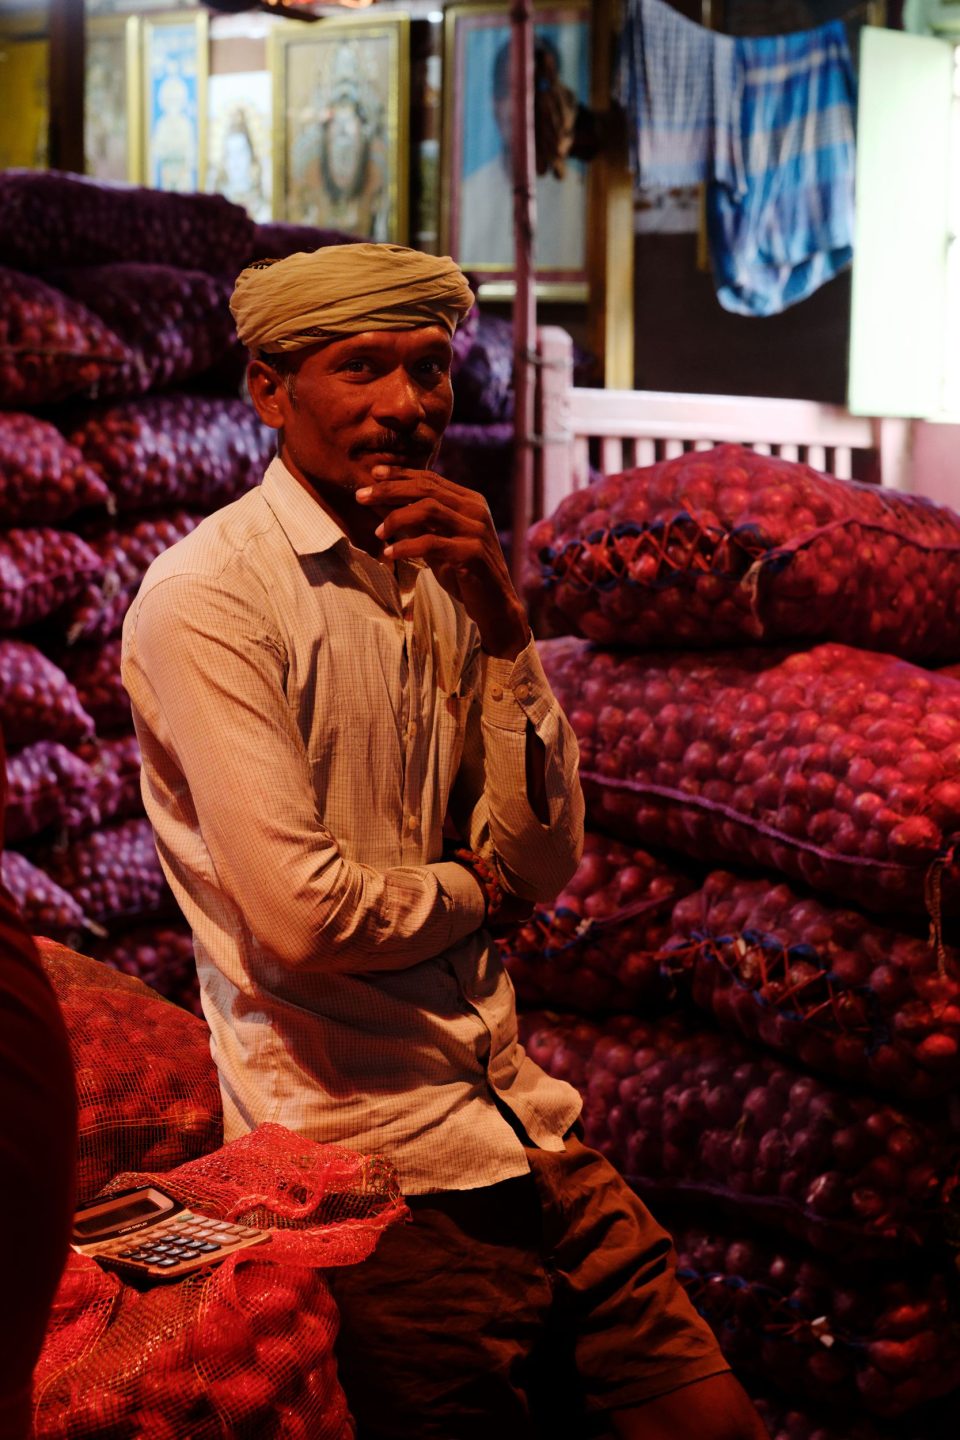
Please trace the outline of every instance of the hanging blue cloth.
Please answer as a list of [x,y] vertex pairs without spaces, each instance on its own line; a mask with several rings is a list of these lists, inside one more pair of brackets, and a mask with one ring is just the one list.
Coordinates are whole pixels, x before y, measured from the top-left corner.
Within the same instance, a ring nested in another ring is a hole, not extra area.
[[704,183],[711,174],[719,115],[729,115],[733,98],[735,41],[692,22],[662,0],[627,0],[616,60],[616,96],[628,116],[631,169],[641,186],[666,188]]
[[718,299],[725,309],[747,315],[766,317],[803,300],[851,263],[854,229],[855,127],[855,81],[844,22],[834,20],[814,30],[786,35],[735,39],[736,80],[722,125],[707,202],[710,248]]

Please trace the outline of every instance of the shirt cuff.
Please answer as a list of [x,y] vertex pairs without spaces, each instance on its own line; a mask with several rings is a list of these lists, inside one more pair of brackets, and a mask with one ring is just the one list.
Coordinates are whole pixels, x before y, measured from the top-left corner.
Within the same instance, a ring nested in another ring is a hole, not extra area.
[[448,946],[456,943],[474,933],[483,925],[486,915],[486,899],[480,885],[467,868],[455,862],[443,862],[431,865],[430,870],[435,877],[447,901],[449,925]]
[[484,721],[498,728],[517,731],[525,730],[528,718],[537,729],[555,701],[541,663],[535,640],[531,639],[514,661],[482,654],[482,712]]

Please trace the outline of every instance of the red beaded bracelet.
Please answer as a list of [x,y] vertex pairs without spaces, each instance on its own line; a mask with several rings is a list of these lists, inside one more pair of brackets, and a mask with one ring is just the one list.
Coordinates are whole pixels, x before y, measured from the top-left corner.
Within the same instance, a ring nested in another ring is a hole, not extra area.
[[489,920],[495,917],[501,907],[503,900],[503,892],[500,882],[492,865],[479,854],[464,848],[453,850],[452,858],[469,869],[483,890],[485,898],[485,918]]

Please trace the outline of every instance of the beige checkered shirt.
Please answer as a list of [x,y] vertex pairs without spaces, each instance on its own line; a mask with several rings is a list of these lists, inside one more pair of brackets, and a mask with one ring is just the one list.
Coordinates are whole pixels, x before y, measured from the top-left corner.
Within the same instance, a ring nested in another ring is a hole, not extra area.
[[[555,1150],[581,1108],[574,1089],[543,1074],[518,1044],[513,988],[483,924],[480,888],[461,866],[439,861],[447,803],[473,849],[491,851],[516,892],[541,901],[554,897],[575,867],[581,845],[583,812],[576,740],[548,686],[532,642],[513,663],[482,655],[474,625],[424,568],[400,562],[396,572],[359,551],[276,459],[259,487],[212,516],[152,564],[124,626],[123,668],[143,755],[143,792],[164,870],[193,930],[205,1012],[220,1076],[228,1140],[265,1121],[393,1159],[407,1193],[481,1186],[528,1170],[523,1148],[494,1101],[510,1107],[536,1145]],[[545,746],[549,825],[540,825],[525,797],[525,729],[529,718]]]

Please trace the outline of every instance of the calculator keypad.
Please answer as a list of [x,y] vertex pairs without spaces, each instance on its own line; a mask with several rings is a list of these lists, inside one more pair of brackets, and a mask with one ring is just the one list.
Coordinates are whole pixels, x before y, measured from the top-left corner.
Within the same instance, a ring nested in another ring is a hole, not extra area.
[[183,1210],[172,1219],[150,1227],[138,1237],[128,1236],[99,1247],[98,1252],[104,1259],[153,1267],[162,1271],[170,1271],[182,1266],[209,1263],[213,1257],[222,1258],[228,1253],[265,1238],[264,1233],[252,1227],[218,1220]]

